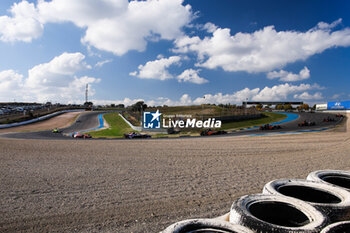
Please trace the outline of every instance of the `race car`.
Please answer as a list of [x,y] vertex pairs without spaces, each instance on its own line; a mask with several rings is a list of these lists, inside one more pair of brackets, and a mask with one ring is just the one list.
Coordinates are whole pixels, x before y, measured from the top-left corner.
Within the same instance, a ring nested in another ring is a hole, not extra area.
[[216,131],[211,129],[207,129],[200,132],[201,137],[202,136],[206,136],[217,135],[227,134],[227,132],[222,130],[218,131]]
[[132,139],[147,138],[151,138],[151,135],[145,134],[143,134],[132,132],[128,134],[124,134],[124,138],[128,139]]
[[325,117],[323,121],[326,122],[333,122],[336,120],[333,118],[327,117],[326,119]]
[[75,138],[82,138],[87,139],[88,138],[92,138],[92,136],[88,134],[81,134],[78,132],[76,132],[72,134],[72,137]]
[[283,128],[279,125],[274,125],[267,124],[260,126],[260,130],[271,130],[279,129]]
[[299,123],[298,124],[299,127],[310,126],[314,126],[317,124],[314,122],[304,120],[303,122]]
[[50,132],[55,133],[61,133],[61,131],[57,128],[54,129]]

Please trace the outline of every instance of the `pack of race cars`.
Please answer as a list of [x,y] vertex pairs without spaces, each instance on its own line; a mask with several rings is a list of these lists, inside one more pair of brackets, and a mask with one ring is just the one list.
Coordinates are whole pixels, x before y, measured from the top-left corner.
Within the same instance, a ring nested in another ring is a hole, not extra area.
[[[151,135],[147,134],[142,134],[138,132],[129,132],[131,133],[126,133],[123,135],[125,139],[142,139],[151,138]],[[222,130],[214,130],[209,128],[201,131],[200,132],[200,136],[205,136],[222,135],[226,134],[229,132]],[[259,128],[261,130],[277,130],[283,128],[279,125],[270,124],[260,125]],[[88,134],[83,134],[79,132],[75,132],[71,134],[71,137],[76,138],[88,139],[92,138],[92,136]],[[305,121],[299,122],[297,123],[299,128],[300,127],[315,126],[317,122],[313,121],[303,120]],[[337,121],[333,118],[329,117],[323,119],[323,122],[332,122]],[[56,128],[51,131],[53,133],[62,133],[62,130]],[[344,116],[340,114],[338,114],[334,117],[339,118],[343,118]],[[178,132],[176,131],[176,133],[180,133]],[[172,133],[167,132],[170,134]]]

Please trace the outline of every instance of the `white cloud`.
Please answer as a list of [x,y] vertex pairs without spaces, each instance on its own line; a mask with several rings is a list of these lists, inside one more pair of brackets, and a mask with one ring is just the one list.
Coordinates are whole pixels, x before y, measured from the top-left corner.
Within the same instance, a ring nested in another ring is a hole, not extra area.
[[182,6],[183,0],[164,0],[160,1],[156,0],[141,1],[113,0],[105,0],[101,1],[89,0],[54,0],[49,2],[39,1],[38,8],[42,22],[72,22],[79,27],[86,29],[86,34],[81,40],[84,44],[92,46],[105,51],[111,52],[117,55],[122,55],[131,50],[144,51],[149,40],[156,41],[160,39],[171,40],[176,38],[182,34],[182,27],[186,26],[192,19],[192,14],[190,5]]
[[210,33],[212,33],[216,31],[217,27],[216,25],[210,22],[206,23],[203,27],[203,29]]
[[264,101],[283,100],[287,100],[288,96],[291,94],[298,92],[315,89],[320,89],[319,85],[301,84],[299,86],[293,85],[287,83],[285,84],[277,85],[270,88],[266,87],[259,92],[256,96],[254,96],[252,100],[259,101]]
[[234,92],[231,94],[224,94],[220,93],[212,94],[205,94],[204,96],[198,97],[193,99],[189,94],[183,94],[178,100],[174,100],[166,97],[161,97],[154,99],[149,100],[139,99],[133,99],[126,98],[123,100],[93,100],[94,103],[103,104],[110,104],[112,103],[117,104],[122,103],[127,106],[137,102],[138,101],[143,101],[150,106],[160,106],[164,105],[173,106],[185,105],[204,104],[210,103],[211,104],[224,104],[228,103],[235,104],[240,104],[244,101],[248,100],[257,101],[280,101],[293,100],[291,98],[308,100],[321,99],[323,98],[320,92],[311,95],[306,91],[315,90],[319,90],[323,88],[316,84],[311,85],[307,84],[293,85],[287,84],[283,84],[270,87],[266,87],[262,89],[256,88],[251,89],[247,88]]
[[24,0],[18,4],[14,3],[10,11],[12,16],[0,16],[0,39],[4,41],[24,41],[28,42],[40,36],[46,23],[50,23],[73,22],[76,26],[85,30],[85,34],[80,41],[88,46],[93,46],[98,49],[114,53],[116,55],[122,55],[131,50],[144,51],[148,41],[158,41],[159,39],[172,40],[182,35],[182,28],[190,23],[193,17],[190,5],[183,5],[183,0],[156,0],[138,1],[118,0],[54,0],[50,1],[38,0],[37,6]]
[[331,99],[336,100],[340,98],[344,93],[340,93],[342,94],[334,94],[331,98]]
[[[95,99],[91,99],[94,105],[105,105],[116,104],[116,105],[120,104],[124,104],[125,106],[129,106],[139,101],[144,101],[144,99],[135,99],[125,98],[121,100],[109,100]],[[71,103],[78,103],[82,101],[77,100],[71,101],[68,102]]]
[[67,84],[70,80],[73,75],[78,71],[85,69],[90,69],[91,67],[84,62],[85,56],[80,53],[64,53],[56,57],[47,63],[40,64],[34,67],[28,71],[28,78],[25,83],[30,87],[37,88],[38,86],[42,86],[49,87],[47,86],[58,87],[63,86]]
[[178,53],[187,53],[191,51],[194,51],[194,48],[196,44],[200,44],[201,43],[201,39],[197,36],[192,37],[184,36],[183,37],[177,38],[174,43],[176,45],[174,49],[172,49],[173,52]]
[[181,74],[177,76],[178,81],[181,82],[189,82],[197,84],[203,84],[208,82],[209,81],[199,76],[199,74],[200,70],[186,69]]
[[294,97],[295,99],[306,100],[318,100],[323,99],[322,93],[318,92],[314,93],[313,95],[308,93],[309,92],[304,92],[300,94],[295,94]]
[[30,42],[34,39],[42,35],[43,29],[43,24],[38,20],[38,16],[37,11],[33,3],[28,3],[27,1],[23,1],[19,3],[14,3],[10,10],[11,16],[0,16],[0,40],[6,42],[22,41],[26,42]]
[[330,24],[329,24],[325,22],[319,22],[315,28],[315,30],[319,29],[324,30],[330,30],[342,23],[342,18],[339,19],[335,21]]
[[95,64],[95,67],[99,67],[99,68],[108,63],[110,63],[114,60],[110,59],[105,60],[101,61],[100,61]]
[[304,60],[315,54],[321,53],[327,49],[340,46],[345,47],[350,46],[350,29],[346,28],[341,30],[331,31],[330,28],[339,23],[337,21],[329,26],[320,26],[311,29],[305,32],[291,31],[276,31],[274,26],[268,26],[252,33],[237,33],[231,36],[230,29],[226,28],[218,28],[214,31],[212,36],[201,39],[198,37],[191,37],[185,36],[175,41],[175,47],[172,51],[181,53],[194,52],[198,55],[198,61],[197,66],[204,67],[210,69],[221,68],[226,71],[266,72],[281,68],[287,64],[300,60]]
[[269,72],[266,76],[270,79],[274,79],[279,78],[279,81],[290,82],[299,81],[307,79],[310,77],[310,71],[306,66],[301,70],[300,70],[299,74],[296,74],[282,70],[278,71],[280,72],[275,71]]
[[15,98],[22,97],[21,93],[20,93],[23,87],[23,75],[19,74],[13,70],[5,70],[0,72],[0,99],[4,101],[11,101]]
[[103,0],[99,1],[93,0],[55,0],[49,1],[39,0],[37,6],[40,16],[41,21],[47,23],[72,22],[79,27],[87,27],[93,24],[97,21],[114,17],[123,13],[127,10],[128,6],[128,1],[124,0]]
[[258,88],[251,89],[247,88],[243,89],[232,94],[227,94],[223,95],[222,93],[218,93],[213,95],[211,94],[207,94],[202,97],[196,98],[194,101],[195,104],[212,103],[218,104],[221,103],[225,104],[226,103],[235,103],[237,104],[248,99],[254,101],[279,101],[288,100],[291,94],[293,94],[308,90],[320,89],[319,85],[302,84],[298,85],[291,85],[287,83],[285,84],[278,85],[271,87],[266,87],[262,89]]
[[172,65],[174,64],[178,64],[180,62],[181,58],[180,56],[172,56],[168,58],[161,58],[157,60],[152,61],[148,61],[145,65],[139,65],[139,68],[138,66],[139,71],[135,71],[128,74],[142,79],[155,79],[164,80],[173,78],[173,75],[170,74],[167,69]]
[[[85,76],[81,77],[77,77],[76,72],[92,68],[84,62],[85,56],[80,53],[64,53],[54,58],[50,62],[37,65],[29,70],[27,78],[23,78],[24,76],[12,70],[8,70],[0,72],[0,99],[4,101],[9,101],[8,96],[19,98],[26,101],[31,101],[44,102],[50,100],[64,103],[70,100],[79,99],[84,100],[84,95],[85,85],[88,84],[98,83],[100,79]],[[94,89],[90,88],[89,93],[92,97],[94,94]]]

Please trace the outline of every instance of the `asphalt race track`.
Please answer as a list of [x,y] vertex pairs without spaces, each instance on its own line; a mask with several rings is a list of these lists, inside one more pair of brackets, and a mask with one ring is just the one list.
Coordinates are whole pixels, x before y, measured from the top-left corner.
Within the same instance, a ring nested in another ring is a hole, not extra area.
[[[295,120],[288,122],[280,124],[279,125],[283,128],[276,130],[261,130],[258,128],[243,130],[242,130],[238,132],[234,132],[231,134],[238,135],[253,135],[255,136],[260,135],[273,134],[282,133],[308,131],[319,131],[334,127],[336,124],[340,123],[342,119],[337,117],[336,118],[336,114],[326,113],[293,113],[300,115],[298,116],[300,117]],[[298,124],[299,123],[303,122],[304,120],[312,122],[314,122],[317,124],[314,126],[309,126],[299,127]],[[326,118],[329,117],[335,119],[335,121],[331,122],[323,122],[324,118]]]
[[51,130],[47,131],[30,132],[12,133],[8,133],[1,136],[9,138],[34,139],[73,139],[64,135],[70,135],[74,132],[78,132],[91,129],[97,128],[99,125],[99,117],[98,117],[102,112],[83,112],[72,125],[66,128],[62,129],[62,133],[52,133]]
[[[333,127],[341,121],[341,118],[337,118],[336,114],[328,113],[292,113],[300,116],[295,120],[279,124],[283,128],[276,130],[260,130],[259,127],[254,127],[250,129],[238,130],[239,131],[230,132],[225,135],[221,135],[209,136],[212,137],[242,136],[252,135],[253,136],[293,132],[298,132],[319,131],[326,130]],[[81,114],[75,123],[74,123],[69,127],[62,129],[62,133],[53,133],[50,131],[28,132],[18,133],[10,133],[2,135],[0,136],[10,138],[33,139],[53,139],[72,140],[76,140],[68,136],[75,132],[80,132],[99,127],[100,124],[99,119],[99,115],[104,112],[86,112]],[[298,123],[305,121],[303,120],[314,122],[317,124],[314,126],[298,127]],[[335,121],[331,122],[324,122],[323,120],[328,117],[335,119]],[[171,139],[177,139],[176,137]],[[112,138],[107,140],[113,140]],[[196,138],[194,137],[188,137],[191,138]],[[120,138],[117,140],[121,140]]]

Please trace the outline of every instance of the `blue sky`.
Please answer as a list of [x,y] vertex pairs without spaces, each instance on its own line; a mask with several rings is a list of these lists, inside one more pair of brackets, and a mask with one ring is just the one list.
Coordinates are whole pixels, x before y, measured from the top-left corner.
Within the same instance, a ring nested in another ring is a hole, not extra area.
[[0,1],[0,101],[25,101],[75,103],[83,103],[85,83],[89,83],[91,100],[97,104],[123,103],[127,105],[141,99],[152,105],[179,105],[209,103],[240,103],[244,100],[300,100],[310,103],[321,103],[326,101],[350,99],[350,28],[350,1],[268,1],[194,0],[190,1],[174,0],[150,0],[141,2],[121,0],[98,1],[92,0],[48,0],[42,1]]

